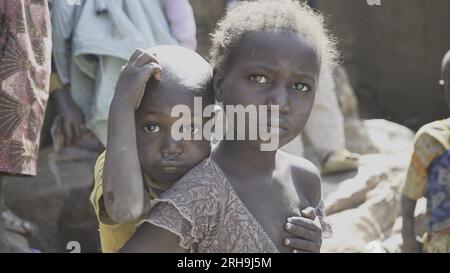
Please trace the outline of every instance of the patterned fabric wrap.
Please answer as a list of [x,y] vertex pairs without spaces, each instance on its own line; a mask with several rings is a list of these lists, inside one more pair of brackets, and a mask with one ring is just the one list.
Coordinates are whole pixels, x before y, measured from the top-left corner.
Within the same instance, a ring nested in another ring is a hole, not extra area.
[[51,25],[48,4],[47,0],[15,0],[13,1],[0,1],[0,172],[8,174],[36,175],[36,169],[39,146],[40,132],[43,121],[49,93],[49,87],[51,68]]

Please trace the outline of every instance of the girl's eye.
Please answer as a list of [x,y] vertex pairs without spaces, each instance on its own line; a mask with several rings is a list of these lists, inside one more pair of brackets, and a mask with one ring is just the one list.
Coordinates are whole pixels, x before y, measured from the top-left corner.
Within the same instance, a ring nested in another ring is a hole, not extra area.
[[249,78],[250,80],[259,84],[266,84],[268,83],[268,79],[265,76],[261,75],[253,75],[249,76]]
[[160,127],[157,125],[153,124],[149,124],[144,127],[144,130],[149,133],[158,133],[160,131]]
[[310,89],[308,85],[300,83],[297,83],[293,85],[293,88],[301,92],[306,92],[310,91]]
[[199,132],[199,130],[196,126],[192,124],[193,125],[185,125],[183,128],[183,130],[188,132],[192,134],[195,134]]

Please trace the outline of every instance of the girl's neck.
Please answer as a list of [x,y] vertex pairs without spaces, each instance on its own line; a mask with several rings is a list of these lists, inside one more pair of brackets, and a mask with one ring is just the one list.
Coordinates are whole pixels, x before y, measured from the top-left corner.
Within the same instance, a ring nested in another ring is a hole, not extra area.
[[261,151],[257,146],[259,145],[249,145],[249,142],[245,141],[230,141],[222,140],[211,156],[227,175],[243,179],[250,176],[255,176],[256,173],[259,176],[266,176],[271,175],[275,168],[275,159],[276,151],[271,152]]

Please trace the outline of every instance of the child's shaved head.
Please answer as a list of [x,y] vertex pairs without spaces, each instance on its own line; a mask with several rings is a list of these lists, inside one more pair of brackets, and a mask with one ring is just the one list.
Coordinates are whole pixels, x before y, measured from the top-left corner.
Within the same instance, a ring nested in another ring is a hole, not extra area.
[[441,82],[440,82],[443,94],[447,104],[450,108],[450,49],[445,55],[443,58],[441,68]]
[[189,49],[179,46],[171,46],[157,46],[145,50],[145,52],[155,55],[163,69],[161,75],[160,84],[167,86],[174,86],[183,87],[182,89],[188,90],[194,92],[196,95],[209,97],[209,86],[212,76],[212,69],[208,62],[195,52]]
[[[450,50],[448,50],[442,61],[441,71],[442,75],[442,79],[448,81],[450,76]],[[447,76],[447,80],[446,78]]]

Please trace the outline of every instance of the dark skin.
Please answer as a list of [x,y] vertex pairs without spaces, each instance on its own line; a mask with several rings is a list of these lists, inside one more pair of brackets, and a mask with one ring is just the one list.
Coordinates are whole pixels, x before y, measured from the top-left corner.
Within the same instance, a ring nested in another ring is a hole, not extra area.
[[450,56],[449,58],[443,66],[442,73],[442,80],[440,83],[441,90],[444,97],[444,99],[450,109]]
[[[322,235],[320,225],[311,207],[316,205],[320,198],[320,178],[316,168],[306,161],[282,152],[264,152],[260,150],[261,141],[222,141],[212,155],[227,177],[242,201],[268,234],[281,252],[319,252]],[[240,43],[240,51],[227,70],[217,70],[214,76],[214,87],[217,99],[227,105],[280,105],[280,127],[284,128],[280,134],[280,146],[286,144],[298,135],[305,125],[312,108],[320,69],[317,55],[305,41],[293,33],[269,33],[263,32],[246,36]],[[179,252],[183,251],[179,246],[177,236],[163,229],[144,223],[121,251],[128,252]]]
[[[401,203],[402,207],[402,212],[403,224],[402,228],[403,248],[403,252],[418,253],[422,252],[422,244],[416,239],[414,227],[415,223],[415,219],[414,214],[416,206],[417,200],[411,199],[404,195],[403,194]],[[442,79],[440,82],[440,87],[445,101],[450,109],[450,58],[446,59],[448,60],[444,60],[441,73]]]
[[78,105],[74,102],[70,94],[70,86],[66,85],[63,89],[56,90],[52,93],[52,97],[57,109],[58,114],[62,119],[64,138],[64,146],[66,147],[74,145],[77,140],[82,136],[84,129],[84,119],[83,114],[81,110]]
[[[108,143],[104,171],[104,202],[106,211],[112,220],[118,223],[125,223],[134,221],[143,214],[145,199],[144,201],[143,174],[155,181],[169,186],[184,175],[189,170],[209,155],[211,147],[209,141],[184,140],[176,141],[171,136],[171,127],[178,117],[171,117],[171,110],[173,106],[183,104],[193,108],[194,92],[179,84],[171,77],[161,76],[162,68],[154,55],[138,50],[133,55],[119,77],[114,98],[110,110],[108,133]],[[195,132],[193,124],[186,124],[185,129]],[[147,84],[147,90],[144,95],[144,88]]]
[[403,251],[409,253],[418,253],[422,252],[422,244],[416,239],[414,227],[415,223],[414,219],[414,214],[417,201],[409,198],[404,195],[403,194],[401,202],[403,223],[402,226],[403,250]]

